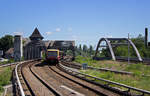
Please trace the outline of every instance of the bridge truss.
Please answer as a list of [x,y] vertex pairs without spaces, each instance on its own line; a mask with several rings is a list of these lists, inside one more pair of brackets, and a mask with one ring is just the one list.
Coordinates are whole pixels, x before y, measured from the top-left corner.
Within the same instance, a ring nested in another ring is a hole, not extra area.
[[[114,47],[122,45],[126,45],[130,44],[136,53],[137,58],[133,58],[136,59],[139,61],[142,61],[142,59],[138,51],[138,50],[135,45],[130,39],[124,38],[101,38],[98,43],[97,45],[96,52],[94,58],[94,59],[98,59],[100,57],[97,56],[99,51],[99,48],[105,47],[109,49],[111,56],[112,60],[119,60],[120,58],[124,59],[121,57],[119,57],[115,56],[115,54],[113,48]],[[103,41],[106,42],[106,45],[101,45],[101,44]]]

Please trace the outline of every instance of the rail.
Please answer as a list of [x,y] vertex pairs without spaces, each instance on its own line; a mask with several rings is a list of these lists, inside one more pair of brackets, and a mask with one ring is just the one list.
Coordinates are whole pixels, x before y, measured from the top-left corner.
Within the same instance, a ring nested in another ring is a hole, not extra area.
[[0,65],[0,67],[5,67],[17,64],[18,63],[20,62],[16,62],[12,63],[4,64]]
[[92,76],[79,72],[78,72],[74,70],[72,70],[61,64],[59,64],[60,67],[68,71],[69,72],[77,74],[76,75],[77,77],[80,77],[78,76],[77,75],[78,74],[79,74],[85,77],[89,77],[95,79],[93,80],[98,80],[103,81],[107,83],[108,83],[108,87],[110,84],[121,86],[120,87],[128,88],[128,92],[131,90],[138,91],[136,92],[141,92],[143,96],[145,95],[143,94],[147,94],[150,95],[150,91],[145,90],[133,87],[129,86],[128,86],[124,84],[119,83],[108,80],[100,78],[99,78]]
[[32,74],[44,85],[50,90],[57,96],[62,96],[62,94],[53,87],[51,86],[43,79],[36,73],[35,74],[32,68],[31,69],[32,64],[29,68]]
[[[108,71],[120,74],[132,75],[134,73],[130,72],[124,71],[119,71],[106,68],[97,68],[89,66],[87,66],[87,69],[97,70],[102,71]],[[74,63],[70,64],[65,64],[66,63],[70,63],[68,62],[62,62],[65,63],[63,65],[70,67],[72,67],[77,69],[81,69],[82,65],[81,67],[81,64],[72,64]],[[73,66],[74,66],[75,67],[73,67]]]
[[18,85],[20,90],[21,96],[25,96],[25,94],[23,90],[23,88],[20,81],[17,71],[18,69],[18,67],[22,62],[18,64],[17,63],[15,70],[16,77]]

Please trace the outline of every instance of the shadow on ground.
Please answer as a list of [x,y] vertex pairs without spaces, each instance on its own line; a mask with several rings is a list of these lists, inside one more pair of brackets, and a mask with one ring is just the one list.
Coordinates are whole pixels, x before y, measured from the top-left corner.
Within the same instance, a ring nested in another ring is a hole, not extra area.
[[57,63],[45,62],[47,61],[42,61],[41,63],[34,65],[37,67],[41,67],[49,65],[50,66],[55,66],[56,64]]

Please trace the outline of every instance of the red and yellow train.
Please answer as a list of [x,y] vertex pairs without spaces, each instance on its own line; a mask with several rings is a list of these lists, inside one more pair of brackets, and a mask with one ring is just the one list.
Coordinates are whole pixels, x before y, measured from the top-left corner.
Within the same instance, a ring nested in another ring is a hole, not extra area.
[[57,49],[48,49],[46,53],[46,61],[50,63],[55,63],[55,64],[59,63],[60,57],[60,51]]

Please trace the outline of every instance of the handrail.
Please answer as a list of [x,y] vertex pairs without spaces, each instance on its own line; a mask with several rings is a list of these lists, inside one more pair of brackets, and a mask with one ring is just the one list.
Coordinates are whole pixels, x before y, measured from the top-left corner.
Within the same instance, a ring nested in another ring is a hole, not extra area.
[[18,68],[18,66],[22,63],[18,64],[17,63],[15,70],[15,71],[17,82],[18,83],[21,94],[21,96],[25,96],[25,94],[22,87],[19,77],[17,72]]
[[72,70],[61,64],[59,64],[60,66],[61,67],[65,69],[76,73],[79,74],[93,78],[99,80],[106,82],[110,84],[118,85],[119,86],[127,88],[130,90],[131,89],[136,91],[141,92],[144,94],[149,94],[150,96],[150,91],[145,90],[133,87],[123,84],[112,81],[100,78],[89,75],[79,72],[78,72],[74,70]]

